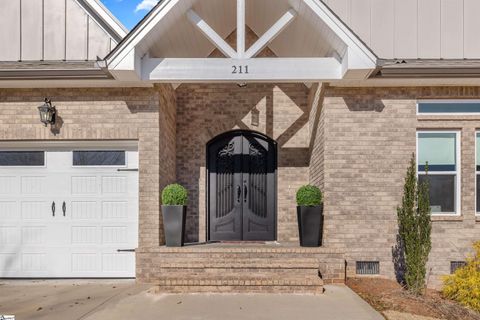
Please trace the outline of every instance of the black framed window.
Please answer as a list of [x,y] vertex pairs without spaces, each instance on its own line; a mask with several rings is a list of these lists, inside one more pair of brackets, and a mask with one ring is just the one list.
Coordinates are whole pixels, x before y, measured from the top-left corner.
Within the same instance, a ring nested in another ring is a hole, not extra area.
[[0,151],[0,166],[45,166],[45,151]]
[[459,167],[458,161],[459,153],[458,132],[423,131],[417,133],[418,161],[418,176],[419,182],[429,182],[430,202],[432,214],[459,214]]
[[94,151],[73,151],[73,166],[126,166],[126,152],[124,151],[113,150],[113,151],[96,150]]

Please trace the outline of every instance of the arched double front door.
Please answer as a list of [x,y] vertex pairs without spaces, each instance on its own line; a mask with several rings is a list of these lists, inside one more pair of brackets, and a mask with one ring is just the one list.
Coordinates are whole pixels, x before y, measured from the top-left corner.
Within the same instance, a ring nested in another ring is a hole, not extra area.
[[235,130],[221,135],[211,140],[207,145],[207,168],[208,174],[207,183],[208,193],[207,197],[208,219],[208,240],[213,241],[271,241],[276,239],[276,192],[277,150],[276,142],[264,135],[256,132],[241,130]]

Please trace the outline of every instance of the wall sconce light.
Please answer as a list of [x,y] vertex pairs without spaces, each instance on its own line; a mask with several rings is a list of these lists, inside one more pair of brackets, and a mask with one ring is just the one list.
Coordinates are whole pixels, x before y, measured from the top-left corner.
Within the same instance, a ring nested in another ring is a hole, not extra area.
[[48,124],[54,125],[55,123],[57,110],[56,110],[55,106],[52,106],[51,100],[47,98],[45,98],[44,105],[38,107],[40,118],[40,120],[47,128]]

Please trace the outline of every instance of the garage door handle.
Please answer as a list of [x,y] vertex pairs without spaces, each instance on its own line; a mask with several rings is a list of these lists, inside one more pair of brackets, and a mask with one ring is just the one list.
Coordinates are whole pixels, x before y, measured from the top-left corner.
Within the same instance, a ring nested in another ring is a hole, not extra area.
[[65,200],[62,205],[63,216],[65,217],[66,213],[66,205]]
[[119,172],[138,172],[139,170],[138,168],[134,169],[122,169],[120,168],[116,170]]
[[135,249],[117,249],[117,252],[135,252]]
[[52,212],[52,216],[55,217],[55,209],[56,211],[55,207],[55,203],[53,200],[51,207]]

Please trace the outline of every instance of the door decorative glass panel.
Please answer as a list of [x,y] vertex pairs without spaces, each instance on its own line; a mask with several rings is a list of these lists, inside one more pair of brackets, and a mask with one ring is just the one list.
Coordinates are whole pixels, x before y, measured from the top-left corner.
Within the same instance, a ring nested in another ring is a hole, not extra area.
[[252,240],[264,241],[275,240],[276,234],[276,145],[274,141],[259,133],[238,130],[223,134],[209,142],[207,146],[208,152],[208,238],[212,241],[223,240],[227,241]]

